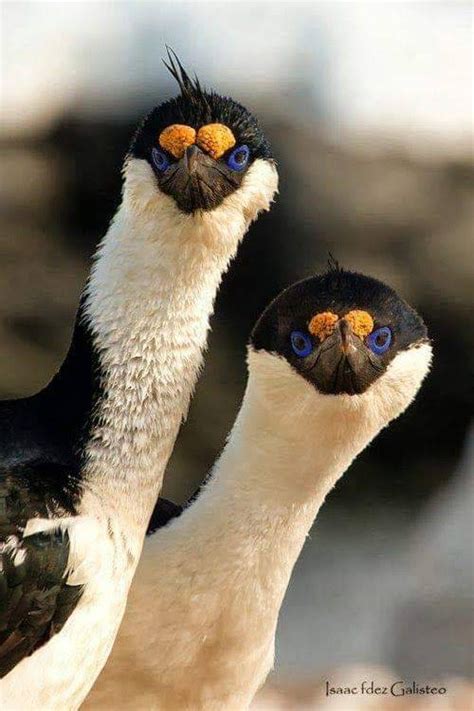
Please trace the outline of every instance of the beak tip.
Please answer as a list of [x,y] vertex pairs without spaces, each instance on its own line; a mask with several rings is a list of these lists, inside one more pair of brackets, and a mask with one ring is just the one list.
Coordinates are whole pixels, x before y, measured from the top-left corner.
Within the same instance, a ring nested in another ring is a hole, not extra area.
[[197,160],[200,150],[194,143],[186,148],[184,155],[184,165],[190,175],[195,172],[197,165]]

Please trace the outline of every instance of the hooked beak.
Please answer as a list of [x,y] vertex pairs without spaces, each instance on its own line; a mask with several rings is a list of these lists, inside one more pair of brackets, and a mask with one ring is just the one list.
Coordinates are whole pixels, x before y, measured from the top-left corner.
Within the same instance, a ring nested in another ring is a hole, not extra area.
[[330,394],[359,394],[365,391],[376,378],[380,371],[380,367],[375,360],[363,340],[354,334],[349,323],[345,319],[341,319],[335,327],[333,333],[323,340],[318,351],[316,360],[311,369],[311,376],[319,391]]
[[188,174],[188,176],[192,176],[198,169],[199,164],[200,160],[200,156],[204,155],[197,145],[193,144],[186,149],[183,157],[180,162],[184,165],[182,167]]
[[236,175],[223,164],[216,161],[196,144],[192,144],[186,148],[185,152],[181,159],[173,163],[163,175],[157,175],[159,186],[162,192],[172,197],[181,211],[188,214],[198,211],[211,211],[221,204],[225,197],[238,188],[242,179],[240,174]]
[[214,180],[211,170],[213,159],[201,150],[196,144],[187,147],[181,159],[171,165],[164,177],[159,178],[160,189],[174,199],[181,211],[188,214],[200,210],[212,209],[215,203]]

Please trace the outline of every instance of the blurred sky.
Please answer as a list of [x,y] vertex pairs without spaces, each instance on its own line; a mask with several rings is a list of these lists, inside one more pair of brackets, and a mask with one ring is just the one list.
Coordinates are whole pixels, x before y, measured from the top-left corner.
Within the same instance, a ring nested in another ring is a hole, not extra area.
[[186,66],[196,71],[209,86],[236,92],[246,100],[252,95],[303,120],[310,113],[317,112],[331,129],[385,134],[415,144],[421,140],[465,148],[471,127],[472,109],[472,10],[470,2],[322,2],[304,3],[266,2],[253,3],[157,2],[3,2],[1,48],[3,129],[9,133],[42,128],[66,107],[85,114],[102,110],[119,113],[140,97],[145,106],[157,102],[156,88],[164,80],[161,62],[166,42],[178,52]]

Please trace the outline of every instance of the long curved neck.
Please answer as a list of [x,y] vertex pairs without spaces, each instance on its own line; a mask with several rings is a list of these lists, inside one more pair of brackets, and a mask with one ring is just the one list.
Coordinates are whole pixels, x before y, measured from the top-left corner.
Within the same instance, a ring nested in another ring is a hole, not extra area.
[[[143,161],[133,161],[128,169],[123,202],[98,250],[79,314],[73,346],[55,384],[55,388],[73,383],[81,368],[89,369],[91,411],[84,446],[83,476],[87,490],[113,507],[117,502],[117,517],[125,508],[131,523],[146,524],[163,478],[163,473],[198,375],[214,300],[221,279],[249,223],[238,207],[225,205],[213,212],[195,216],[180,214],[171,198],[157,193],[153,180],[148,180],[149,166]],[[82,358],[76,358],[77,342],[82,342]],[[83,506],[91,508],[90,498]]]
[[299,384],[295,375],[290,374],[291,385],[286,393],[284,383],[286,365],[282,360],[282,372],[275,375],[280,381],[279,401],[268,400],[257,373],[251,373],[241,409],[226,446],[212,473],[209,481],[195,501],[170,527],[160,532],[166,536],[165,546],[170,550],[191,532],[195,549],[212,549],[214,560],[221,555],[229,568],[228,552],[234,545],[240,549],[252,546],[252,556],[233,558],[235,566],[254,565],[257,557],[281,558],[281,563],[272,569],[287,579],[318,511],[328,493],[353,460],[384,424],[364,408],[347,407],[345,411],[330,398],[321,396],[319,407],[313,389],[302,378]]
[[431,358],[431,347],[426,344],[399,354],[380,378],[362,396],[329,396],[317,393],[307,381],[296,375],[287,361],[270,353],[249,351],[249,380],[241,409],[228,442],[207,484],[195,502],[157,536],[155,551],[173,571],[179,564],[185,569],[205,570],[201,578],[204,586],[212,579],[216,585],[216,570],[223,570],[226,577],[239,578],[244,588],[263,575],[262,581],[269,593],[268,603],[276,616],[294,564],[316,515],[326,496],[354,459],[389,422],[403,412],[412,400],[428,370]]
[[192,224],[193,217],[167,225],[164,219],[151,219],[146,215],[132,215],[123,206],[103,243],[87,291],[85,311],[100,356],[102,376],[101,388],[104,393],[95,416],[96,426],[87,449],[88,464],[86,477],[103,491],[117,492],[117,486],[141,502],[138,517],[146,520],[161,485],[163,474],[182,420],[186,413],[200,367],[215,295],[223,273],[235,251],[243,230],[224,248],[206,235],[201,224]]

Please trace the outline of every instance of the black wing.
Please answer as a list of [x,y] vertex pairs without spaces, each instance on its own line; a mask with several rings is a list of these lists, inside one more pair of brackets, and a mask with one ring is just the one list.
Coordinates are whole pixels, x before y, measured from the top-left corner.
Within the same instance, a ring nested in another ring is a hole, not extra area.
[[151,535],[164,526],[171,520],[180,516],[184,508],[164,498],[158,498],[158,499],[149,522],[147,532],[147,536]]
[[0,679],[13,669],[17,663],[34,651],[60,630],[75,607],[82,593],[81,586],[66,586],[65,577],[69,553],[69,540],[67,534],[60,531],[34,534],[23,539],[13,535],[8,537],[5,543],[0,543]]
[[[66,582],[66,577],[70,546],[67,532],[56,529],[24,536],[24,530],[28,520],[36,518],[53,518],[59,521],[63,517],[74,513],[70,504],[72,499],[65,486],[53,487],[50,482],[62,483],[70,479],[70,469],[63,471],[59,463],[37,462],[10,467],[8,471],[0,470],[0,678],[7,674],[20,660],[29,655],[60,630],[75,607],[82,593],[82,586],[69,586]],[[49,471],[49,478],[42,475],[45,471]],[[59,496],[53,495],[52,491],[59,491]]]

